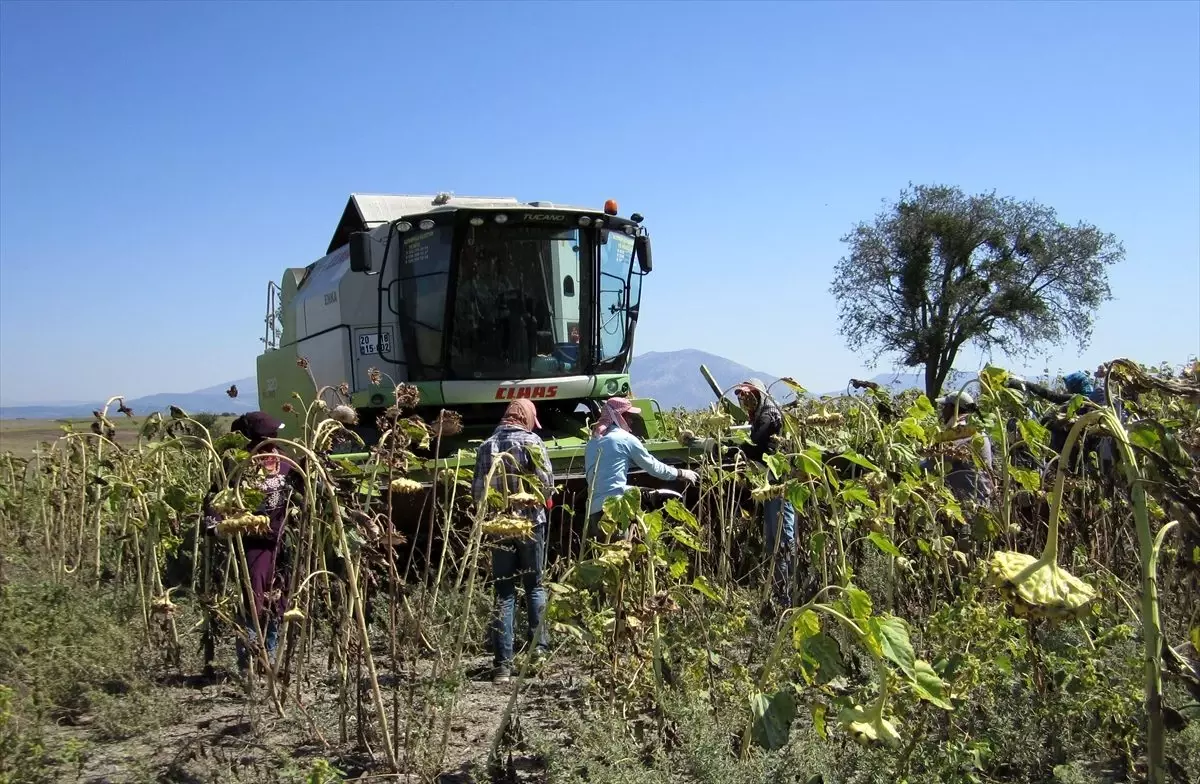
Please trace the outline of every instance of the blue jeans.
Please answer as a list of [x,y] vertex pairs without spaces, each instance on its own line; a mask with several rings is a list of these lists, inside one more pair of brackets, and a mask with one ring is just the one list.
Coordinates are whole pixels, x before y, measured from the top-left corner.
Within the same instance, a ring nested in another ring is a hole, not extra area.
[[[236,644],[236,653],[239,670],[246,671],[254,654],[251,647],[255,645],[257,637],[253,620],[251,619],[244,622],[244,627],[248,638],[249,646],[238,637]],[[261,621],[264,625],[265,644],[268,660],[273,662],[278,640],[278,620],[272,616],[269,620]]]
[[545,547],[546,522],[534,524],[534,536],[528,540],[510,540],[498,544],[492,551],[492,566],[496,595],[496,609],[492,624],[494,663],[499,666],[512,664],[514,644],[514,621],[517,579],[520,578],[524,588],[528,618],[528,641],[544,652],[549,646],[548,631],[541,622],[547,599],[547,591],[542,582]]
[[794,506],[783,498],[774,498],[764,502],[764,538],[766,550],[765,557],[769,559],[774,556],[773,590],[777,601],[784,606],[790,606],[792,574],[794,556],[795,522]]

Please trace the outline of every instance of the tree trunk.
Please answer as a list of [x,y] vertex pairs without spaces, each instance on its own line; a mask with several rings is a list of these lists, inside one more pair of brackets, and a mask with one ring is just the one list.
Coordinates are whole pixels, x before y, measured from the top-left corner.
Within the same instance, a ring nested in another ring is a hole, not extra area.
[[926,362],[925,369],[925,394],[931,402],[935,401],[939,394],[945,378],[945,373],[943,369],[938,367],[938,359],[936,358]]

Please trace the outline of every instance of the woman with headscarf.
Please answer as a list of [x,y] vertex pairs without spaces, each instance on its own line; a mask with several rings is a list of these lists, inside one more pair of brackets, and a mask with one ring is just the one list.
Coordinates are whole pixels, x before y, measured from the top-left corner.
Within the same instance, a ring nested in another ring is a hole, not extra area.
[[[781,497],[764,500],[763,519],[764,546],[769,557],[774,558],[773,581],[773,594],[775,602],[782,608],[789,607],[791,602],[791,584],[794,555],[795,523],[794,506],[786,499]],[[783,429],[783,414],[760,379],[751,378],[734,387],[734,393],[750,421],[749,444],[742,446],[742,452],[751,460],[759,463],[776,450],[776,439]]]
[[627,398],[613,397],[606,401],[585,450],[585,471],[590,497],[589,508],[588,531],[596,531],[603,514],[604,502],[609,498],[623,495],[629,488],[627,481],[629,470],[635,464],[655,478],[665,481],[681,479],[693,484],[698,483],[698,476],[694,471],[674,468],[656,459],[632,432],[627,416],[640,414],[640,409],[633,406]]
[[[542,582],[544,564],[547,521],[545,504],[514,511],[532,522],[533,533],[530,539],[511,539],[498,543],[492,552],[492,568],[496,597],[496,607],[492,625],[492,642],[494,661],[493,681],[497,683],[507,682],[511,676],[514,652],[514,622],[517,576],[521,578],[525,592],[528,624],[528,643],[533,646],[535,656],[545,655],[549,648],[549,636],[542,617],[548,594]],[[554,490],[554,476],[544,442],[534,431],[540,427],[534,404],[529,399],[519,399],[510,403],[494,433],[477,448],[473,481],[473,496],[478,509],[486,506],[488,489],[511,493],[527,492],[521,477],[532,477],[547,500]]]
[[[237,418],[231,425],[231,431],[243,434],[249,442],[248,448],[255,457],[245,471],[261,475],[255,480],[246,482],[242,489],[254,489],[262,493],[262,501],[254,513],[268,517],[269,525],[265,533],[241,533],[249,574],[252,595],[244,598],[248,612],[242,619],[248,641],[252,646],[257,638],[255,619],[248,614],[252,609],[257,611],[257,628],[263,631],[268,658],[273,659],[277,644],[278,629],[283,610],[284,577],[278,569],[289,507],[297,478],[288,462],[279,459],[275,445],[262,446],[267,440],[277,438],[284,424],[264,412],[255,411]],[[236,646],[238,666],[243,675],[249,670],[251,655],[249,647],[239,636]],[[205,525],[213,533],[224,516],[212,507],[212,496],[205,503]]]

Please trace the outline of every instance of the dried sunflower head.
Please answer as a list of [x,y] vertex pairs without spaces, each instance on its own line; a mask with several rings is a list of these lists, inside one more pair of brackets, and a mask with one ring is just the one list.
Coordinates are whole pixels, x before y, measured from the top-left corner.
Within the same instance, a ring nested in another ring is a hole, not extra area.
[[631,556],[633,543],[628,540],[621,539],[608,545],[605,545],[603,551],[597,560],[602,563],[614,566],[622,566],[628,562]]
[[309,367],[309,360],[305,357],[301,356],[297,358],[297,365],[301,368],[307,370]]
[[805,423],[812,426],[820,426],[839,425],[844,422],[844,414],[834,411],[831,412],[823,409],[820,413],[810,415],[805,418]]
[[781,498],[785,495],[785,485],[767,483],[767,484],[755,487],[751,492],[751,497],[756,501],[762,501]]
[[227,518],[218,523],[216,531],[219,536],[227,536],[240,533],[257,534],[264,534],[269,530],[270,520],[266,515],[258,515],[244,512]]
[[433,424],[433,429],[435,434],[443,438],[448,438],[458,434],[462,431],[462,416],[458,412],[442,409]]
[[988,581],[998,587],[1005,598],[1013,602],[1017,615],[1056,620],[1085,617],[1090,611],[1097,594],[1092,587],[1059,566],[1055,560],[1035,557],[1024,553],[1008,551],[997,551],[988,562]]
[[171,616],[177,611],[178,606],[171,601],[170,594],[175,588],[167,590],[165,594],[154,598],[151,603],[151,609],[152,613]]
[[484,522],[482,528],[485,535],[501,539],[532,539],[533,531],[532,521],[518,516],[500,516]]
[[406,494],[419,493],[424,489],[424,485],[420,482],[403,477],[392,479],[390,486],[391,492]]
[[357,411],[354,407],[345,404],[334,407],[330,414],[331,418],[345,426],[349,427],[358,424],[359,419]]
[[508,496],[508,503],[510,508],[520,509],[529,508],[534,508],[544,503],[543,500],[533,493],[523,492],[515,493]]
[[367,373],[369,382],[373,385],[379,385],[382,380],[382,372],[377,368],[372,367],[368,369]]
[[401,409],[409,409],[414,408],[420,403],[420,393],[418,388],[411,384],[403,383],[396,386],[394,390],[394,395],[397,407]]
[[900,745],[901,739],[894,723],[883,716],[881,703],[866,709],[857,705],[852,708],[844,708],[839,713],[839,722],[845,730],[851,734],[855,741],[864,746],[872,742],[882,742],[893,747]]

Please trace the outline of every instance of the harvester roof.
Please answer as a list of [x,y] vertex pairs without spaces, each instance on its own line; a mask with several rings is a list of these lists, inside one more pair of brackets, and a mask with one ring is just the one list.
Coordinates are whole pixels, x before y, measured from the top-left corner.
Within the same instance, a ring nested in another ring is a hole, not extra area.
[[[523,203],[514,197],[463,197],[440,195],[405,195],[356,193],[351,194],[326,253],[331,253],[349,242],[350,233],[369,230],[402,217],[463,208],[510,208],[520,206],[539,206],[539,202]],[[574,209],[565,205],[552,205],[559,208]],[[552,207],[542,202],[541,206]]]

